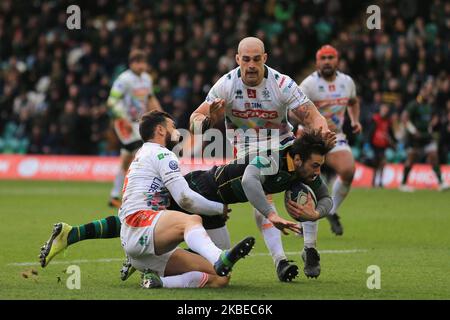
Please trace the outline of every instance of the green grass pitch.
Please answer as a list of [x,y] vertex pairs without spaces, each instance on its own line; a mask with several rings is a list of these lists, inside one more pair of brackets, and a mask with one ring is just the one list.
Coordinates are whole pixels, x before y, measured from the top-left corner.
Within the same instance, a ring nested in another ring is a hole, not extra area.
[[[415,193],[401,193],[395,190],[375,190],[353,189],[340,211],[344,228],[344,237],[332,236],[327,220],[320,221],[318,247],[321,252],[322,273],[318,279],[306,279],[303,273],[292,283],[278,282],[272,262],[254,222],[251,208],[248,204],[234,205],[229,224],[232,241],[236,242],[246,235],[256,236],[256,244],[251,256],[238,263],[235,267],[229,288],[221,289],[142,290],[139,286],[139,276],[133,275],[126,283],[119,280],[119,270],[124,256],[119,239],[91,240],[76,244],[54,259],[46,269],[39,268],[37,256],[41,245],[46,241],[55,222],[64,221],[73,225],[89,222],[116,213],[105,206],[111,184],[107,183],[43,182],[0,181],[1,250],[0,257],[0,299],[276,299],[450,299],[450,193],[441,193],[434,191],[419,191]],[[299,255],[303,242],[301,238],[290,234],[283,237],[284,246],[289,258],[297,262],[302,271],[303,265]],[[66,286],[68,275],[63,271],[72,264],[81,267],[81,290],[69,290]],[[380,266],[381,274],[381,288],[369,290],[366,285],[368,277],[367,268],[372,265]],[[280,212],[283,207],[282,195],[275,197]],[[29,273],[32,268],[39,272],[26,278],[22,274]]]

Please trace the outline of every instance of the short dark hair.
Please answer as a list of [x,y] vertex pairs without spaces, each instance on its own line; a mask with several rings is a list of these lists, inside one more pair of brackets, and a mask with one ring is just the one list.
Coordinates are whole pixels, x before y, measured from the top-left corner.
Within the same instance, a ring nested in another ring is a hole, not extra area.
[[167,119],[173,119],[171,115],[163,111],[152,111],[146,113],[141,117],[139,125],[139,132],[141,137],[144,142],[147,142],[148,140],[153,138],[155,133],[155,129],[157,125],[164,125]]
[[131,64],[133,62],[137,62],[146,61],[147,57],[146,53],[143,50],[139,49],[132,49],[129,55],[128,60],[129,64]]
[[324,139],[320,130],[304,130],[301,136],[295,140],[289,151],[290,156],[293,157],[297,154],[299,155],[302,161],[306,161],[310,158],[313,153],[317,154],[324,155],[329,152],[331,148]]

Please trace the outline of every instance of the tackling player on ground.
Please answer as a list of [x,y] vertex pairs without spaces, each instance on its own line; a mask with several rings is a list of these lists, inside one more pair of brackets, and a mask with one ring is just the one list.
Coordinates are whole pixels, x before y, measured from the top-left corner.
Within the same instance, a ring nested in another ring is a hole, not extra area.
[[120,198],[125,174],[133,158],[134,154],[142,145],[142,141],[138,129],[138,121],[145,112],[153,110],[162,110],[159,102],[153,93],[153,84],[151,76],[146,71],[148,67],[146,54],[141,50],[133,49],[129,55],[129,69],[120,74],[113,84],[107,103],[112,113],[114,129],[121,144],[120,154],[121,160],[121,165],[114,181],[113,187],[111,191],[109,205],[113,207],[119,208],[121,202]]
[[333,208],[330,216],[327,217],[331,225],[331,231],[337,235],[343,235],[343,228],[337,213],[340,206],[348,194],[350,190],[355,170],[355,163],[352,153],[342,129],[346,110],[350,118],[353,133],[357,134],[361,132],[362,128],[359,121],[360,107],[356,94],[355,84],[351,77],[337,70],[338,62],[338,53],[336,49],[329,45],[325,45],[318,50],[316,54],[316,60],[317,70],[306,78],[300,85],[301,90],[312,100],[327,121],[329,129],[335,132],[337,136],[337,145],[326,155],[326,165],[335,171],[338,176],[332,187]]

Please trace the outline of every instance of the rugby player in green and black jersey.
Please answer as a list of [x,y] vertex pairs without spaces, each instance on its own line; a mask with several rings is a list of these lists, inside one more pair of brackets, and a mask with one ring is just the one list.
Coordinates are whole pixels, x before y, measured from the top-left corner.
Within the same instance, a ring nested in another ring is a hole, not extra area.
[[443,191],[449,188],[443,179],[441,174],[438,153],[438,146],[432,135],[432,123],[434,95],[433,80],[429,79],[422,87],[416,99],[408,104],[402,115],[402,120],[407,130],[407,138],[408,154],[407,159],[404,165],[404,169],[402,182],[399,188],[399,191],[410,192],[415,190],[407,184],[408,177],[414,163],[418,161],[425,156],[428,163],[430,163],[439,183],[439,190]]

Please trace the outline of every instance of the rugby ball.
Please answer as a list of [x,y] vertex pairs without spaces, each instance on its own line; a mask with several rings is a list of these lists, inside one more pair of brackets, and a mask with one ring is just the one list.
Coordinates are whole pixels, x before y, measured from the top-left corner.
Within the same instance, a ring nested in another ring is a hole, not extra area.
[[285,192],[285,204],[286,206],[289,199],[301,205],[305,205],[307,203],[308,199],[308,194],[311,194],[311,198],[314,203],[313,202],[313,207],[316,208],[317,206],[317,199],[315,194],[313,190],[307,185],[299,181],[293,183],[289,189]]

